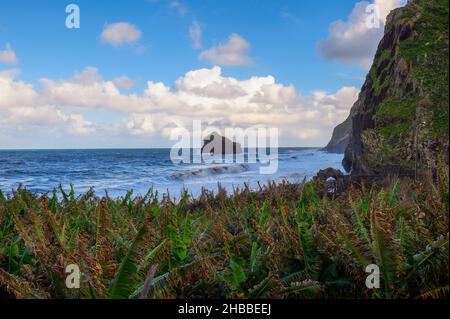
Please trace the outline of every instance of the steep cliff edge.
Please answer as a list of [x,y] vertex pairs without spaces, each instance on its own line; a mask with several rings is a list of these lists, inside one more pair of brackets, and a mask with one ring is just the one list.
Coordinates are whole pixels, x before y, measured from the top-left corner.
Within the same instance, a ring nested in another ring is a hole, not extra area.
[[394,10],[388,15],[384,36],[379,45],[371,68],[357,100],[353,106],[350,114],[351,128],[343,162],[344,168],[354,174],[413,173],[423,168],[432,168],[436,166],[438,159],[442,158],[448,162],[449,119],[448,115],[449,93],[448,61],[449,55],[448,28],[449,24],[448,7],[448,0],[410,0],[405,7]]
[[351,124],[352,118],[350,114],[346,120],[334,128],[332,136],[328,144],[323,150],[332,153],[344,153],[346,148],[350,141],[351,131]]

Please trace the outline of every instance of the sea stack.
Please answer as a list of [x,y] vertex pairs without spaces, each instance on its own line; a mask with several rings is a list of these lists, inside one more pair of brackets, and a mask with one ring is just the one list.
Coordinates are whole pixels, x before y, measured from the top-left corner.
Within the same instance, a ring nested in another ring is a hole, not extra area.
[[215,132],[208,137],[208,138],[203,141],[202,154],[208,154],[213,156],[222,155],[238,154],[242,154],[242,148],[240,144],[232,141],[229,139]]

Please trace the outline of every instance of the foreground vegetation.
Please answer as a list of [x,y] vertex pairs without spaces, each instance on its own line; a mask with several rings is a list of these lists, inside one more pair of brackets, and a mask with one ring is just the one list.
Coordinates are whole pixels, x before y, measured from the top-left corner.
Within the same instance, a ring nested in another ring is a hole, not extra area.
[[[256,192],[245,189],[227,195],[222,189],[216,196],[206,191],[195,200],[186,194],[177,202],[168,199],[158,200],[158,195],[150,191],[145,197],[133,197],[131,193],[122,198],[96,197],[93,191],[76,198],[73,189],[67,194],[63,189],[40,197],[21,189],[6,197],[0,193],[0,295],[21,298],[351,298],[441,298],[449,293],[449,245],[448,230],[449,208],[449,178],[447,166],[438,175],[437,180],[427,175],[416,181],[408,179],[386,179],[382,186],[367,186],[353,187],[335,196],[323,191],[314,183],[269,185]],[[367,289],[365,283],[367,274],[364,270],[369,263],[379,265],[381,273],[381,289]],[[67,289],[65,267],[70,264],[77,264],[82,271],[80,289]]]

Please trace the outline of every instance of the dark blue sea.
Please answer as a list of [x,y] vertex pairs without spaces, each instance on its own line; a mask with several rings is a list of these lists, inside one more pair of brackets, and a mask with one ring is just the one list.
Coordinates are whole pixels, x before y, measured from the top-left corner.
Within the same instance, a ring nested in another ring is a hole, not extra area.
[[50,192],[61,184],[67,191],[73,183],[77,195],[94,188],[98,196],[104,195],[106,190],[110,196],[124,196],[130,189],[136,194],[144,195],[152,188],[161,194],[169,193],[171,197],[178,197],[184,188],[195,196],[204,188],[217,192],[218,184],[229,190],[244,186],[244,182],[253,188],[270,181],[280,181],[301,182],[304,178],[309,179],[320,169],[331,167],[342,169],[341,163],[342,155],[328,153],[312,148],[280,148],[278,155],[278,169],[276,173],[268,175],[260,174],[260,164],[233,164],[174,164],[170,158],[170,149],[107,149],[85,150],[0,150],[0,188],[6,195],[21,185],[27,189],[40,194]]

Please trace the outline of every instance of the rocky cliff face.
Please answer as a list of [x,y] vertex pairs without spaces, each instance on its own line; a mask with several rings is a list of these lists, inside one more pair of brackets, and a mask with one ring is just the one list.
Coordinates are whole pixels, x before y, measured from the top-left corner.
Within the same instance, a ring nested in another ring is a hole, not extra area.
[[354,174],[413,173],[423,168],[434,168],[440,158],[448,162],[448,114],[449,92],[448,61],[449,55],[448,28],[449,24],[448,7],[448,0],[410,0],[406,6],[392,11],[388,17],[384,36],[379,45],[371,68],[358,99],[353,106],[350,114],[351,128],[343,162],[344,168]]
[[344,153],[345,150],[350,141],[351,131],[351,124],[352,118],[350,114],[345,121],[334,128],[331,140],[323,150],[332,153],[337,153],[339,154]]

